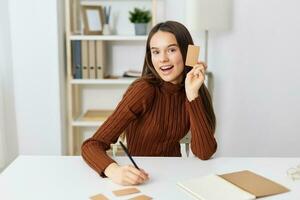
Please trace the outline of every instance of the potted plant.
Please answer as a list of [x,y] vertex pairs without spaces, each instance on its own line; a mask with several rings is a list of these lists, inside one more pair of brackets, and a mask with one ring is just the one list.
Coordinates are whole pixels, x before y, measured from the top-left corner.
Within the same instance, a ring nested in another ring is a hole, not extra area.
[[134,22],[135,28],[135,34],[138,35],[146,35],[147,33],[147,26],[151,19],[151,15],[150,10],[147,10],[138,8],[134,8],[134,10],[133,11],[129,11],[129,19],[133,24]]

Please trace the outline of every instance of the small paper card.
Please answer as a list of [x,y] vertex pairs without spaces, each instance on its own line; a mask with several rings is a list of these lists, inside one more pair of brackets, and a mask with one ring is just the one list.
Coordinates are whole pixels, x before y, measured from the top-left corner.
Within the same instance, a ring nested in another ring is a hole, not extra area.
[[112,192],[117,196],[129,195],[130,194],[139,193],[140,191],[136,188],[125,188],[127,189],[116,190]]
[[151,200],[152,198],[146,195],[141,195],[134,197],[127,200]]
[[192,67],[197,64],[200,50],[200,47],[199,46],[189,45],[188,44],[188,48],[187,55],[185,65],[188,66]]
[[98,194],[89,198],[92,200],[109,200],[107,197],[102,194]]

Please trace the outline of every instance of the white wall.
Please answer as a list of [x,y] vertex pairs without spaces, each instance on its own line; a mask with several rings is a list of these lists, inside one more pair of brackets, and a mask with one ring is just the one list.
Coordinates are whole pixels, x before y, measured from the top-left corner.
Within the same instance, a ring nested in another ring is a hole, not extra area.
[[2,0],[0,3],[0,45],[0,107],[0,169],[6,165],[13,160],[17,156],[18,152],[18,141],[17,136],[15,115],[14,100],[13,78],[12,69],[11,42],[10,37],[9,15],[8,8],[8,0]]
[[300,156],[300,130],[299,126],[300,112],[300,75],[299,57],[300,47],[300,17],[299,13],[300,1],[294,0],[235,0],[233,10],[233,24],[230,32],[214,34],[211,35],[209,57],[210,65],[215,77],[214,99],[218,123],[217,134],[219,145],[218,155],[223,156]]
[[10,0],[9,5],[10,17],[13,65],[14,83],[16,115],[20,154],[61,154],[63,150],[62,143],[62,132],[63,128],[61,111],[63,110],[60,103],[62,97],[60,96],[62,88],[60,84],[63,70],[63,66],[60,67],[61,59],[64,56],[59,49],[59,42],[58,16],[57,11],[58,7],[57,2],[62,3],[63,1],[54,0],[42,1],[30,0],[26,1]]
[[[294,0],[232,0],[231,30],[224,32],[210,32],[209,49],[209,69],[214,73],[214,104],[217,117],[217,129],[216,136],[218,140],[218,156],[300,156],[300,133],[299,123],[300,115],[300,69],[299,63],[300,41],[300,17],[299,13],[300,1]],[[171,2],[167,0],[166,19],[183,21],[184,16],[183,9],[185,5],[179,0]],[[203,47],[203,34],[193,37],[197,44]]]

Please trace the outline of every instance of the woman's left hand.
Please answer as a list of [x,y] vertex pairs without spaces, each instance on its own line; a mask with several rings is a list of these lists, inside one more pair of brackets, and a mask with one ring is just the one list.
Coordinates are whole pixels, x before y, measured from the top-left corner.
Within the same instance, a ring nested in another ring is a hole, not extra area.
[[191,101],[198,97],[199,93],[198,95],[199,90],[205,79],[205,73],[207,66],[204,62],[198,62],[193,68],[187,75],[185,81],[185,88],[187,97],[189,101]]

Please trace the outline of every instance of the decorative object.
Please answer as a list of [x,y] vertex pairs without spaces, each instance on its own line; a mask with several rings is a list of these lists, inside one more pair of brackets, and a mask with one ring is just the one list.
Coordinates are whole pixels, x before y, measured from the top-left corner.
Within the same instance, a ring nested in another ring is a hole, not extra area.
[[205,58],[204,60],[207,64],[208,60],[208,37],[209,31],[222,30],[228,29],[229,25],[231,2],[233,0],[186,0],[186,23],[187,27],[191,33],[195,33],[197,34],[201,31],[205,30]]
[[135,34],[138,35],[146,35],[147,33],[147,28],[148,24],[151,20],[152,17],[151,16],[150,10],[147,10],[138,8],[134,8],[134,10],[133,11],[129,11],[129,19],[133,24],[134,22],[135,28]]
[[81,7],[83,20],[84,28],[84,34],[89,35],[98,35],[102,34],[103,30],[104,18],[104,14],[102,8],[102,6],[96,5],[84,5]]
[[103,35],[109,35],[111,34],[111,30],[109,25],[110,17],[111,10],[111,6],[104,6],[104,10],[105,22],[103,28]]

